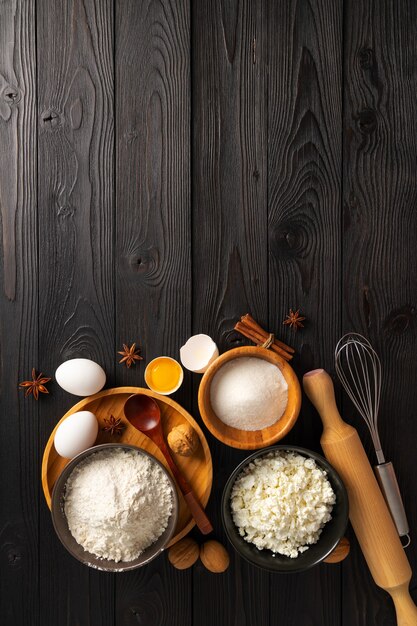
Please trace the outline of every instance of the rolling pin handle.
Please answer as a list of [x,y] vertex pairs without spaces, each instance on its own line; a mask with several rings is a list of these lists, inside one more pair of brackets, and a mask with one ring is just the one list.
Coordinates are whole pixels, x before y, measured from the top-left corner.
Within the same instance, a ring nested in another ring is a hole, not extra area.
[[396,588],[387,590],[392,597],[396,611],[397,621],[397,626],[417,626],[417,608],[409,594],[408,585],[401,585]]
[[324,427],[335,428],[339,428],[347,425],[342,420],[338,411],[335,398],[333,381],[328,373],[323,369],[315,369],[304,374],[303,381],[304,390],[307,396],[319,413],[323,423]]

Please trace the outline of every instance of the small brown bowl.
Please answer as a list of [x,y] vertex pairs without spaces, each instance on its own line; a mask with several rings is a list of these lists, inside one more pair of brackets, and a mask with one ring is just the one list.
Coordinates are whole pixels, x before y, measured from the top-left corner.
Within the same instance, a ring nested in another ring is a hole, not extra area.
[[[147,564],[155,558],[165,549],[173,535],[177,524],[179,506],[176,488],[173,478],[162,464],[153,456],[144,450],[131,445],[117,444],[101,444],[85,450],[71,460],[65,467],[55,484],[52,495],[51,509],[53,525],[60,541],[70,554],[82,563],[96,569],[111,572],[121,572],[135,569]],[[126,562],[117,562],[99,557],[87,551],[78,543],[70,532],[64,510],[65,486],[70,475],[77,465],[87,457],[108,448],[121,448],[125,450],[133,450],[140,454],[148,457],[160,467],[166,475],[172,487],[173,501],[173,509],[167,527],[163,533],[154,543],[144,550],[140,556],[134,560]]]
[[[290,365],[277,354],[267,349],[259,347],[240,347],[228,351],[220,356],[208,369],[201,380],[198,396],[199,409],[203,420],[208,429],[218,440],[227,445],[235,448],[253,450],[269,446],[283,438],[293,427],[298,417],[301,406],[301,389],[296,374]],[[283,375],[288,385],[288,403],[283,415],[275,424],[261,430],[251,431],[237,429],[227,425],[218,418],[211,407],[210,394],[211,381],[220,368],[227,362],[239,357],[254,357],[263,359],[277,366]]]

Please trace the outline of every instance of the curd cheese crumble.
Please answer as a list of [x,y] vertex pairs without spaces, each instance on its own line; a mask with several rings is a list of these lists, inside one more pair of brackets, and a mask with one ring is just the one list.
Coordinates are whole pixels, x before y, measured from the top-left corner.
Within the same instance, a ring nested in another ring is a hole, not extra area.
[[235,481],[231,494],[231,509],[234,522],[240,534],[247,542],[252,543],[260,550],[265,549],[294,558],[317,542],[324,526],[331,518],[331,512],[336,500],[335,494],[327,477],[327,473],[318,466],[314,460],[290,451],[274,451],[248,464]]

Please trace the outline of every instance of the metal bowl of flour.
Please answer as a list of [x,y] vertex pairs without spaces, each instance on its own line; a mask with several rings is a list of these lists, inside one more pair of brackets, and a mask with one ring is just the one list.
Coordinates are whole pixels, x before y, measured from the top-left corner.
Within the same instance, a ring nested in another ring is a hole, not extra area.
[[[53,525],[58,536],[63,545],[71,555],[84,564],[95,569],[112,572],[121,572],[135,569],[144,566],[162,553],[169,543],[175,532],[178,518],[179,504],[175,482],[166,468],[154,457],[146,451],[131,445],[119,444],[105,444],[95,446],[84,451],[72,459],[65,467],[54,486],[52,497],[51,509]],[[169,481],[172,489],[173,507],[167,527],[160,537],[151,545],[143,551],[139,557],[131,561],[118,562],[101,558],[85,550],[75,539],[70,532],[64,510],[66,484],[70,475],[80,462],[90,456],[110,448],[117,448],[125,450],[133,450],[139,454],[147,457],[162,469]]]

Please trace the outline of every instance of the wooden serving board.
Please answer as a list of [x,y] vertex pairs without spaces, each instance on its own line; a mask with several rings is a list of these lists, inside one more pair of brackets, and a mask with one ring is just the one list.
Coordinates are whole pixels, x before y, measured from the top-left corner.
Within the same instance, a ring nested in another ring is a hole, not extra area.
[[[73,413],[83,410],[89,410],[95,414],[99,423],[99,431],[96,444],[111,443],[124,443],[134,445],[147,451],[153,455],[169,469],[164,457],[154,443],[147,437],[135,429],[124,417],[123,406],[129,396],[135,393],[142,393],[152,397],[158,402],[161,410],[161,419],[165,437],[173,427],[188,421],[199,435],[200,445],[196,453],[189,457],[173,454],[173,458],[191,485],[201,504],[205,507],[210,495],[212,484],[212,460],[208,444],[203,432],[192,416],[177,403],[165,396],[161,396],[148,389],[132,387],[120,387],[102,391],[95,395],[82,400],[72,407],[62,418],[53,430],[45,447],[42,464],[42,486],[47,503],[50,509],[52,490],[56,480],[69,460],[59,456],[53,444],[55,433],[60,423]],[[195,524],[193,519],[179,489],[177,488],[180,506],[178,522],[176,532],[169,545],[173,545],[188,533]],[[102,430],[105,424],[103,420],[111,415],[122,418],[125,428],[121,436],[111,436]]]

